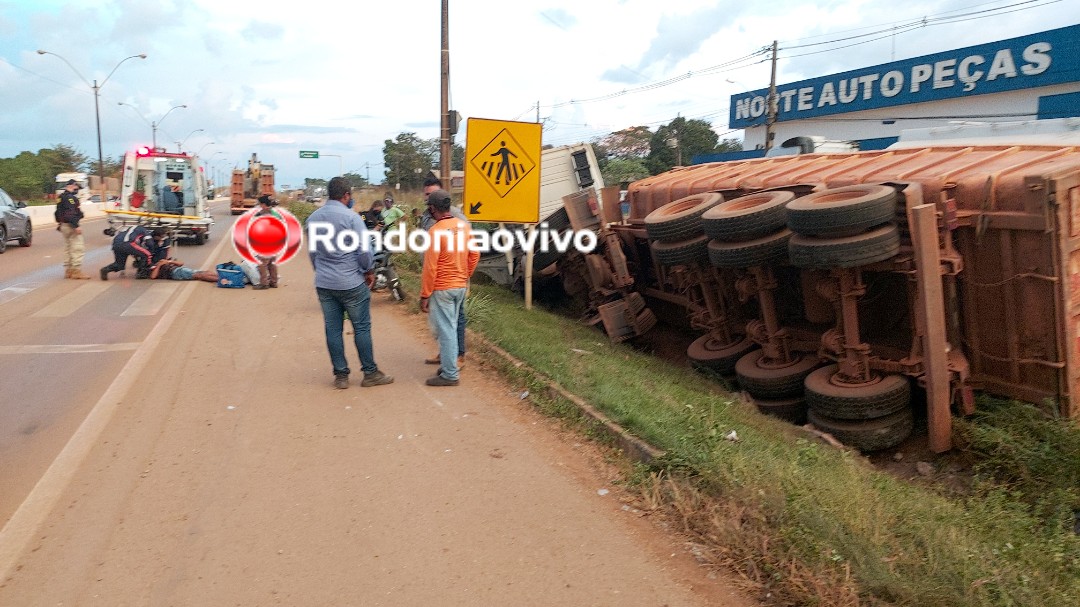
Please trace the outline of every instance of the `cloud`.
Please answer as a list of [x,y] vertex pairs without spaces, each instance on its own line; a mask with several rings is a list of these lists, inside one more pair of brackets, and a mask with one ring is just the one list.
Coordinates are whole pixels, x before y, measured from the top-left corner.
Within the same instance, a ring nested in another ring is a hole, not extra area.
[[662,74],[683,60],[697,53],[704,42],[726,27],[735,25],[738,17],[745,7],[744,3],[724,2],[687,14],[676,14],[664,13],[657,24],[656,34],[636,67],[640,71],[649,71],[655,74]]
[[441,121],[422,121],[420,122],[414,122],[406,123],[404,126],[411,129],[436,128],[441,128]]
[[570,29],[577,25],[578,21],[576,17],[565,10],[560,8],[543,10],[539,12],[541,16],[553,25],[558,28],[565,31]]

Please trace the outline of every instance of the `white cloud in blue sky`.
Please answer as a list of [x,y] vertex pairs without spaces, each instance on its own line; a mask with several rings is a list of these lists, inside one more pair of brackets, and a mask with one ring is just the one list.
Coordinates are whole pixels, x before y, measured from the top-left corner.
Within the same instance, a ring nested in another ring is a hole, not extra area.
[[[406,131],[427,139],[439,136],[440,1],[398,0],[392,2],[169,0],[0,0],[0,158],[63,143],[97,157],[92,89],[57,57],[35,53],[43,48],[66,58],[88,80],[103,81],[120,59],[143,52],[149,58],[124,61],[101,89],[100,106],[104,154],[113,157],[150,139],[150,126],[177,105],[161,122],[157,143],[175,150],[178,139],[221,167],[245,164],[252,152],[278,167],[280,184],[298,185],[306,177],[329,177],[338,172],[337,159],[299,160],[300,149],[340,155],[343,169],[382,178],[382,142]],[[722,64],[780,40],[782,46],[841,37],[926,16],[1001,7],[1018,1],[963,0],[896,2],[889,0],[778,1],[771,3],[693,0],[538,0],[450,0],[451,105],[465,116],[525,121],[536,119],[536,102],[545,121],[544,143],[567,144],[635,125],[667,123],[677,115],[710,120],[718,132],[725,132],[729,95],[768,84],[769,64],[756,62],[735,69],[694,76],[672,85],[595,102],[569,104]],[[778,80],[787,82],[1080,23],[1080,2],[1036,0],[1033,8],[991,18],[923,28],[848,49],[780,60]]]

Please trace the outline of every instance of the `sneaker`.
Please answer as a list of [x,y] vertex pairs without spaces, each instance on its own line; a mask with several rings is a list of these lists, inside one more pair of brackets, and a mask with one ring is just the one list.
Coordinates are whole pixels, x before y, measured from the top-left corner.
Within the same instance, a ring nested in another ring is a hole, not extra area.
[[459,380],[451,380],[444,377],[440,374],[438,374],[426,380],[426,385],[431,386],[459,386]]
[[334,387],[337,389],[347,389],[349,386],[349,375],[336,375],[334,381]]
[[107,281],[109,272],[108,273],[107,267],[103,267],[100,271],[100,277],[102,281]]
[[365,374],[361,384],[362,387],[368,387],[389,384],[393,382],[394,378],[385,374],[378,370],[369,374]]

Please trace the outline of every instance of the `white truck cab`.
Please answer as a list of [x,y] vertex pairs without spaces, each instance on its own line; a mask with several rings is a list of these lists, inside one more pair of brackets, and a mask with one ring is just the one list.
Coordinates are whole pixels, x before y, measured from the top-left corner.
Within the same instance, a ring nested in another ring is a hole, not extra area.
[[213,221],[208,206],[207,180],[197,156],[180,153],[173,153],[143,147],[125,154],[120,198],[108,209],[110,228],[117,229],[134,224],[170,227],[177,236],[193,238],[198,244],[205,244]]

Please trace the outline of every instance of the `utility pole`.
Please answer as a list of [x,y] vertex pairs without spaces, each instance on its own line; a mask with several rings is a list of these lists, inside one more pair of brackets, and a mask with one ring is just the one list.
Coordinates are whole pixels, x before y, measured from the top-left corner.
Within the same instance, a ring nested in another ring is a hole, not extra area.
[[777,118],[777,98],[776,83],[777,61],[777,41],[772,42],[772,54],[771,77],[769,91],[767,99],[767,109],[765,139],[764,149],[767,152],[772,148],[774,135],[773,129]]
[[440,177],[449,192],[451,188],[451,156],[452,152],[451,139],[451,117],[449,111],[449,72],[450,68],[449,53],[448,0],[442,0],[442,39],[441,62],[441,130],[440,153]]

